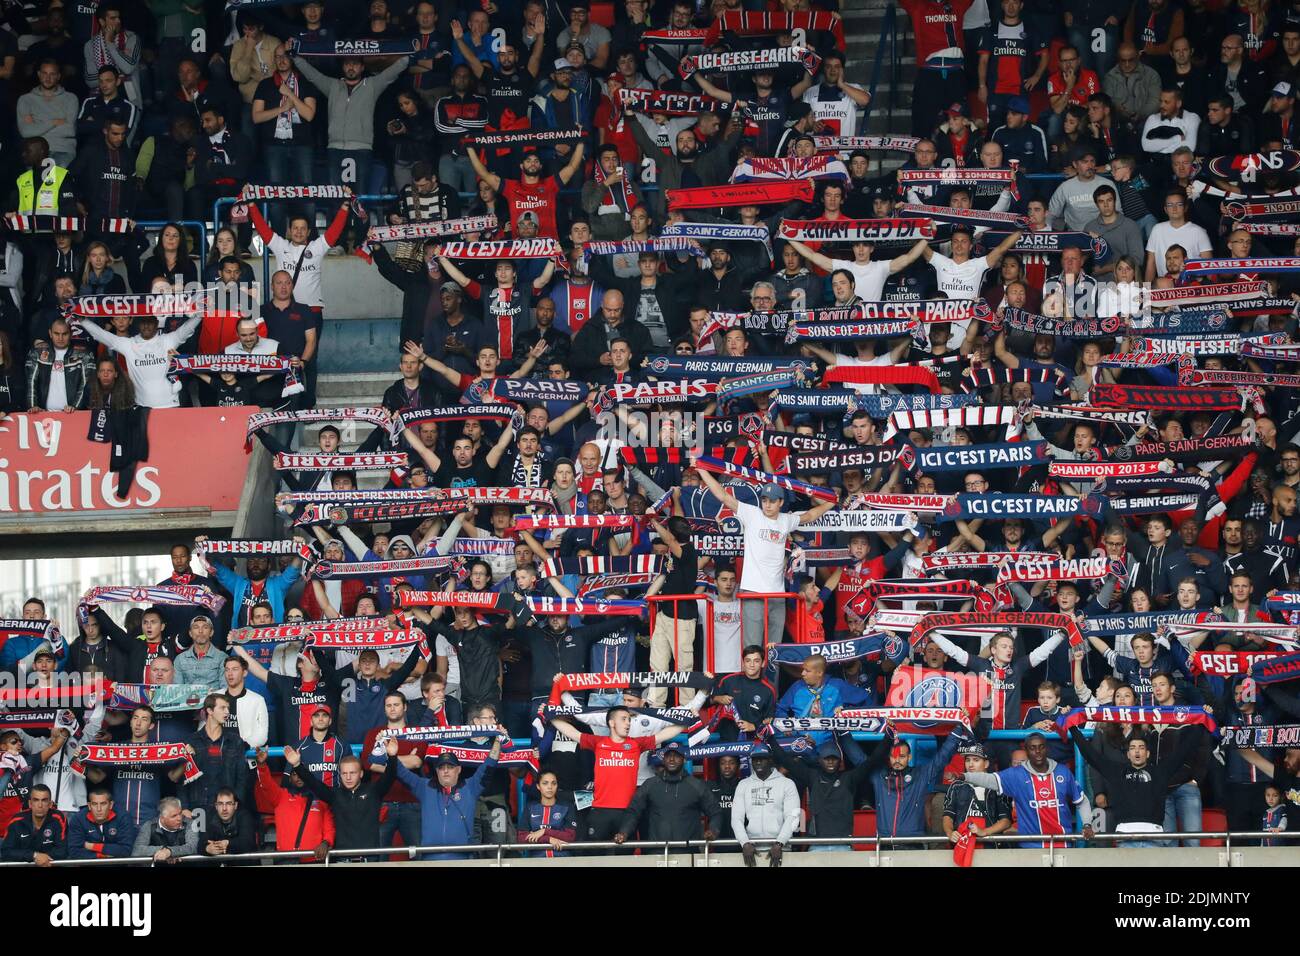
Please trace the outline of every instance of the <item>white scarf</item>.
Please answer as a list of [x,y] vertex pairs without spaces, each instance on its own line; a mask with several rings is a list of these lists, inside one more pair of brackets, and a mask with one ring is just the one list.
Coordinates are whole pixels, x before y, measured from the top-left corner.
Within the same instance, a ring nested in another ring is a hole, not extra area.
[[[278,115],[276,119],[276,126],[274,136],[275,140],[293,140],[293,125],[302,121],[297,108],[292,106],[289,110]],[[295,97],[300,97],[297,73],[291,70],[287,79],[283,80],[277,88],[287,86]]]

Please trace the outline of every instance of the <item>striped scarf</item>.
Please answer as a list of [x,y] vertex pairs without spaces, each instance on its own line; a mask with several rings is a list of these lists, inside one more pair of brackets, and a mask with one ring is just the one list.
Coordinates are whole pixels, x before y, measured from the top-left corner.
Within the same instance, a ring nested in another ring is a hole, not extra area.
[[183,606],[199,606],[215,613],[220,611],[226,602],[225,598],[200,585],[103,586],[89,588],[83,595],[79,603],[84,607],[110,603],[132,603],[150,605]]
[[1052,367],[1038,368],[1024,366],[1014,369],[1005,366],[995,367],[977,367],[973,365],[966,372],[961,384],[962,392],[973,392],[1000,384],[1023,382],[1042,384],[1052,384],[1055,394],[1061,398],[1069,394],[1069,382],[1065,373],[1061,369]]
[[705,45],[711,47],[715,45],[725,32],[744,37],[773,35],[803,31],[803,33],[832,33],[836,48],[844,53],[846,41],[843,21],[838,14],[823,10],[791,11],[765,11],[726,10],[708,27],[703,38]]
[[1010,227],[1016,229],[1030,229],[1031,223],[1027,216],[1018,214],[971,209],[962,209],[924,204],[903,203],[898,205],[895,210],[896,214],[914,218],[925,218],[940,222],[990,228]]
[[915,625],[910,636],[910,642],[914,647],[923,642],[928,634],[938,629],[959,630],[994,626],[1003,629],[1026,627],[1064,631],[1071,646],[1081,646],[1084,640],[1078,625],[1071,615],[1061,613],[1041,612],[976,612],[934,613],[929,614]]
[[821,219],[809,220],[787,219],[782,220],[779,233],[780,238],[794,240],[838,243],[861,242],[875,243],[892,242],[908,242],[920,239],[934,239],[936,234],[933,222],[923,219],[892,219],[847,219],[829,220]]
[[281,424],[304,422],[338,422],[355,421],[366,422],[387,430],[391,428],[391,419],[387,409],[380,407],[339,407],[259,412],[249,416],[245,448],[246,453],[252,450],[252,436],[263,428]]
[[278,471],[302,470],[325,471],[345,470],[354,471],[388,471],[394,468],[405,467],[408,463],[408,455],[402,451],[383,453],[353,454],[308,454],[278,453],[273,456],[273,468]]
[[341,562],[319,561],[309,569],[304,576],[309,579],[326,580],[341,578],[382,578],[404,575],[421,575],[446,571],[464,572],[464,560],[454,556],[433,555],[415,558],[358,562]]
[[887,442],[900,431],[906,432],[918,429],[932,429],[956,426],[967,427],[984,427],[1005,425],[1008,440],[1021,432],[1019,410],[1014,406],[995,406],[973,405],[964,407],[917,410],[898,410],[890,415],[882,440]]
[[887,136],[856,136],[850,137],[814,136],[815,147],[819,151],[845,153],[861,150],[870,151],[886,151],[913,152],[920,139],[912,136],[885,135]]
[[84,745],[70,764],[70,770],[83,777],[86,765],[125,766],[133,764],[159,765],[180,762],[184,764],[183,782],[189,783],[201,777],[202,773],[185,743],[163,743],[159,744],[111,744],[107,745],[91,744]]
[[756,50],[745,50],[734,52],[692,54],[681,58],[678,69],[679,76],[685,81],[698,72],[750,72],[770,70],[783,65],[799,65],[810,75],[815,74],[821,63],[821,56],[803,46],[791,46]]
[[824,155],[819,155],[811,157],[765,158],[756,157],[738,162],[730,177],[730,182],[739,183],[804,179],[836,179],[846,183],[851,179],[849,173],[842,160]]
[[838,500],[838,493],[833,490],[808,484],[785,475],[777,475],[712,457],[699,457],[696,462],[696,467],[701,470],[723,475],[755,487],[773,483],[786,490],[809,497],[814,500],[834,502]]
[[80,232],[90,229],[100,232],[115,234],[126,234],[135,230],[135,222],[127,218],[109,218],[98,220],[91,220],[47,214],[31,214],[5,213],[5,223],[10,231],[29,235]]
[[173,355],[170,359],[166,375],[176,390],[180,389],[179,377],[183,374],[207,373],[216,374],[228,373],[238,375],[280,374],[284,376],[284,383],[280,397],[287,397],[304,392],[304,385],[299,381],[296,368],[290,358],[274,355],[221,353],[223,354]]
[[499,228],[495,213],[486,215],[445,220],[413,222],[397,225],[371,226],[364,240],[355,253],[369,263],[373,259],[373,246],[388,242],[418,240],[460,235],[473,232],[491,232]]
[[[815,194],[815,186],[811,180],[781,180],[752,183],[671,189],[667,190],[668,210],[730,208],[748,205],[783,205],[793,202],[811,202]],[[664,235],[671,229],[673,235],[687,234],[694,238],[714,239],[741,238],[723,235],[735,228],[755,228],[730,226],[726,224],[691,223],[695,229],[686,234],[670,225],[664,228]],[[714,226],[706,233],[698,227]]]
[[[650,114],[661,113],[670,116],[695,116],[702,112],[715,112],[721,106],[721,102],[711,97],[670,91],[623,88],[619,91],[618,104],[625,110]],[[649,37],[651,33],[643,34],[643,39]]]
[[600,556],[560,558],[551,558],[542,564],[539,573],[542,578],[546,578],[574,574],[578,575],[647,574],[658,575],[664,571],[664,559],[659,556],[647,554],[618,557]]
[[906,194],[908,184],[940,185],[944,186],[963,185],[999,184],[1009,191],[1013,197],[1018,200],[1020,196],[1017,184],[1017,171],[1012,169],[989,169],[936,167],[931,169],[900,169],[895,171],[901,194]]

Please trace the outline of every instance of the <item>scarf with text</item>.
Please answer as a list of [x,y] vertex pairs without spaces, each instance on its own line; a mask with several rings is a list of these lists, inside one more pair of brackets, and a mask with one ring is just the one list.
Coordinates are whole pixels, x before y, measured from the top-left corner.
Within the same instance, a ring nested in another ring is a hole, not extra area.
[[541,128],[526,128],[501,132],[487,132],[468,134],[461,138],[461,144],[466,147],[482,149],[528,147],[540,144],[551,145],[575,143],[583,139],[585,134],[581,127],[575,126],[555,129]]
[[1141,633],[1156,633],[1161,626],[1173,624],[1194,622],[1203,612],[1194,610],[1101,615],[1090,615],[1086,617],[1083,626],[1084,633],[1091,636],[1117,636]]
[[1266,343],[1262,341],[1243,340],[1239,349],[1239,354],[1244,358],[1251,358],[1276,362],[1300,362],[1300,343],[1292,343],[1283,335],[1268,337],[1273,340]]
[[[1234,229],[1237,222],[1268,220],[1274,217],[1280,217],[1285,220],[1293,220],[1294,216],[1300,212],[1300,200],[1294,199],[1294,191],[1290,191],[1289,195],[1244,197],[1234,194],[1234,200],[1222,204],[1227,216],[1234,221]],[[1225,198],[1228,194],[1211,186],[1205,191],[1209,194]]]
[[315,622],[306,643],[310,647],[347,650],[351,649],[404,647],[421,643],[426,640],[423,631],[411,625],[396,628],[387,626],[385,619],[379,618],[371,622],[370,627],[363,629],[352,627],[335,628],[330,621]]
[[1121,333],[1125,327],[1127,321],[1121,317],[1056,318],[1035,314],[1022,309],[1006,306],[992,323],[996,330],[1004,327],[1023,332],[1073,338],[1096,338]]
[[1300,236],[1300,223],[1243,221],[1234,226],[1235,229],[1240,229],[1253,235],[1276,236]]
[[1199,388],[1147,385],[1128,385],[1094,382],[1088,393],[1088,399],[1094,406],[1152,410],[1195,411],[1199,410],[1236,411],[1242,407],[1242,398],[1235,388]]
[[248,417],[245,451],[250,452],[252,448],[252,436],[263,428],[281,424],[294,423],[339,422],[356,421],[370,423],[387,431],[391,426],[391,419],[387,410],[381,407],[342,407],[338,408],[322,408],[258,412]]
[[383,453],[343,454],[314,454],[276,453],[273,458],[273,468],[278,471],[296,470],[330,471],[340,470],[361,471],[388,471],[394,468],[405,467],[408,463],[408,455],[402,451]]
[[721,405],[726,406],[730,403],[744,397],[760,393],[768,393],[790,387],[795,383],[796,377],[793,371],[781,370],[767,373],[761,373],[725,380],[718,387],[716,397]]
[[1006,439],[1010,439],[1021,432],[1020,419],[1017,406],[998,406],[972,405],[963,407],[917,410],[899,410],[891,414],[881,441],[889,441],[895,434],[920,429],[931,429],[951,427],[988,427],[1006,425]]
[[1201,495],[1197,493],[1171,493],[1167,494],[1143,494],[1132,496],[1113,496],[1108,498],[1108,507],[1111,514],[1126,515],[1137,515],[1173,512],[1196,507],[1201,501]]
[[1148,290],[1145,294],[1150,305],[1158,307],[1164,305],[1182,305],[1198,303],[1229,303],[1254,299],[1269,294],[1268,282],[1258,281],[1241,281],[1239,282],[1199,285],[1182,285],[1169,288]]
[[1272,724],[1223,727],[1219,729],[1222,745],[1234,748],[1249,748],[1253,749],[1270,748],[1287,749],[1300,748],[1300,724]]
[[593,413],[599,415],[601,411],[616,405],[668,405],[692,402],[705,402],[712,398],[718,390],[718,384],[706,378],[686,381],[628,382],[607,386],[601,390],[593,406]]
[[[1043,255],[1057,255],[1070,248],[1076,248],[1093,258],[1094,264],[1099,265],[1106,263],[1111,256],[1111,249],[1105,238],[1096,238],[1085,232],[1051,231],[1025,231],[1008,251]],[[984,249],[993,249],[1009,236],[1010,232],[990,230],[980,237]]]
[[1252,666],[1257,662],[1278,656],[1280,652],[1272,651],[1219,652],[1205,651],[1194,651],[1189,656],[1189,671],[1193,676],[1208,675],[1223,677],[1231,677],[1239,675],[1248,675]]
[[557,268],[567,270],[568,265],[562,248],[554,237],[512,240],[467,242],[461,241],[449,242],[438,247],[436,254],[450,259],[479,260],[545,259],[554,262]]
[[882,727],[887,724],[895,726],[898,731],[908,733],[935,734],[945,733],[960,726],[971,732],[970,712],[964,707],[878,707],[874,708],[847,708],[840,711],[840,717],[846,719],[872,719],[878,721]]
[[699,555],[713,557],[736,557],[744,554],[744,536],[736,535],[701,533],[691,535],[691,542]]
[[903,394],[877,393],[858,396],[857,404],[860,409],[866,411],[873,419],[884,420],[900,410],[909,412],[961,408],[979,405],[981,400],[978,395],[970,393],[946,394],[921,393]]
[[1039,419],[1068,419],[1110,424],[1118,424],[1140,426],[1147,423],[1150,418],[1150,413],[1145,411],[1133,411],[1110,408],[1101,408],[1084,405],[1067,405],[1053,406],[1031,405],[1026,409]]
[[1069,480],[1086,480],[1093,481],[1104,478],[1119,477],[1152,476],[1169,473],[1173,470],[1167,463],[1161,460],[1129,461],[1098,461],[1094,462],[1078,461],[1054,460],[1049,465],[1048,472],[1049,476]]
[[1238,313],[1235,305],[1231,314],[1224,307],[1213,304],[1195,306],[1187,306],[1130,318],[1130,328],[1133,332],[1151,336],[1177,335],[1188,334],[1199,335],[1223,333],[1229,330],[1232,317]]
[[1079,498],[1040,494],[979,494],[961,493],[954,496],[954,500],[938,519],[943,522],[981,518],[997,520],[1013,517],[1035,522],[1044,522],[1059,518],[1072,518],[1080,516],[1098,518],[1104,516],[1107,506],[1105,500],[1098,497]]
[[211,688],[204,684],[185,684],[151,685],[135,683],[114,682],[105,705],[109,710],[130,711],[146,705],[155,711],[169,713],[195,710],[201,707]]
[[667,238],[658,237],[645,240],[601,241],[589,241],[583,244],[582,251],[584,260],[594,256],[616,255],[635,256],[646,252],[658,254],[687,253],[701,259],[707,259],[707,255],[698,242],[687,238]]
[[692,689],[710,691],[713,686],[713,678],[699,672],[671,672],[652,671],[648,672],[614,672],[558,674],[553,684],[548,701],[551,706],[562,705],[562,696],[565,692],[578,693],[591,690],[612,689],[625,689],[629,687],[687,687]]
[[387,728],[380,730],[376,737],[373,754],[378,755],[384,751],[384,744],[390,739],[418,743],[424,743],[468,740],[474,738],[502,736],[501,731],[494,725],[470,725],[438,726],[409,726],[401,728]]
[[603,556],[552,558],[543,563],[539,572],[542,578],[571,574],[582,575],[597,575],[647,573],[656,575],[663,572],[665,560],[661,557],[647,554],[616,557]]
[[1272,258],[1222,259],[1188,259],[1178,280],[1180,285],[1185,285],[1200,276],[1228,274],[1291,274],[1300,273],[1300,258],[1292,257]]
[[921,571],[926,574],[958,568],[996,568],[1007,562],[1015,561],[1024,564],[1051,562],[1060,559],[1057,554],[1050,552],[1028,552],[987,551],[983,552],[935,552],[921,557]]
[[837,450],[825,452],[805,452],[789,454],[783,464],[789,472],[818,474],[853,468],[867,471],[891,466],[909,456],[910,448],[879,447],[859,450]]
[[[988,590],[978,583],[966,579],[948,580],[909,579],[872,580],[861,586],[855,581],[845,582],[842,578],[839,590],[846,593],[856,591],[845,607],[862,617],[868,617],[876,608],[877,602],[882,600],[905,602],[975,601],[977,607],[983,605],[985,610],[993,606]],[[909,621],[909,626],[914,626],[919,619]]]
[[233,222],[241,222],[247,218],[246,203],[273,200],[319,199],[346,200],[351,204],[353,215],[363,221],[367,219],[367,215],[350,186],[340,185],[267,185],[247,184],[242,187],[236,206],[232,208],[231,217]]
[[1256,662],[1251,666],[1250,675],[1256,684],[1268,684],[1284,682],[1300,678],[1300,653],[1287,653],[1265,660]]
[[207,539],[194,541],[193,555],[201,559],[207,554],[256,555],[293,555],[308,561],[313,560],[317,554],[311,544],[300,538],[270,540],[260,539]]
[[63,657],[66,649],[58,624],[48,620],[35,620],[5,619],[0,621],[0,649],[13,637],[24,637],[48,642],[57,657]]
[[836,491],[802,482],[785,475],[779,475],[718,459],[705,456],[697,459],[696,468],[716,474],[720,474],[756,487],[773,483],[786,490],[820,501],[837,502],[839,497]]
[[799,527],[801,531],[809,532],[876,533],[897,533],[914,530],[917,526],[917,519],[914,514],[907,512],[880,510],[859,510],[855,511],[833,510],[824,513],[813,522],[802,523]]
[[1188,369],[1180,367],[1178,377],[1180,386],[1216,385],[1296,388],[1300,388],[1300,374],[1285,374],[1217,369]]
[[[1176,638],[1187,639],[1206,631],[1211,634],[1233,633],[1251,636],[1294,649],[1297,638],[1297,628],[1293,626],[1261,622],[1233,622],[1221,620],[1215,615],[1216,619],[1199,621],[1192,623],[1171,623],[1166,625],[1168,631]],[[1287,656],[1295,657],[1300,666],[1300,654]],[[1300,668],[1296,672],[1300,676]]]
[[906,643],[890,634],[877,633],[846,640],[804,644],[785,643],[769,645],[767,649],[767,667],[770,673],[775,673],[779,665],[798,665],[812,656],[820,656],[828,663],[842,663],[853,660],[877,660],[886,659],[898,664],[905,658],[907,649]]
[[225,598],[200,585],[152,586],[102,586],[89,588],[82,596],[79,605],[86,607],[109,603],[133,603],[149,605],[188,606],[199,606],[215,613],[220,611],[226,602]]
[[619,104],[625,110],[650,114],[661,113],[670,116],[695,116],[703,112],[715,112],[723,106],[723,102],[708,96],[660,90],[653,90],[624,88],[619,91]]
[[[876,322],[808,322],[797,320],[788,324],[785,330],[785,345],[803,341],[833,341],[867,339],[890,339],[908,335],[920,341],[923,336],[920,325],[914,320],[900,320]],[[875,367],[838,365],[826,371],[825,376],[834,373],[845,374],[842,370],[849,369],[855,372],[890,370],[889,366]],[[823,381],[844,381],[849,379],[827,379],[824,375]]]
[[809,242],[813,241],[839,243],[866,242],[870,243],[903,242],[935,238],[935,228],[933,222],[923,219],[846,219],[830,220],[818,219],[810,220],[786,219],[782,221],[779,232],[780,238]]
[[506,538],[457,538],[451,544],[451,553],[455,555],[472,556],[513,556],[517,543],[514,539]]
[[812,361],[796,358],[741,358],[698,356],[660,356],[649,356],[643,367],[647,373],[658,376],[725,378],[782,370],[794,370],[809,371],[813,366]]
[[189,783],[201,777],[202,773],[185,743],[161,743],[157,744],[88,744],[83,746],[69,766],[74,773],[84,777],[85,765],[125,766],[132,764],[168,764],[183,761],[185,768],[182,782]]
[[[667,190],[669,210],[688,209],[731,208],[747,205],[787,204],[793,202],[812,202],[815,192],[815,184],[810,180],[781,180],[751,183],[671,189]],[[742,238],[715,234],[689,234],[691,238],[719,239]],[[698,223],[694,226],[715,226],[720,230],[730,224],[710,224]],[[673,227],[665,227],[664,234],[683,235],[680,231],[668,232]]]
[[815,74],[821,62],[821,56],[802,46],[785,47],[731,52],[693,54],[681,58],[677,72],[684,81],[698,72],[714,73],[751,72],[769,70],[788,64],[800,65],[809,75]]
[[1105,554],[1087,558],[1065,559],[1059,558],[1051,561],[1023,560],[1015,559],[998,569],[997,583],[1015,582],[1100,580],[1112,574],[1119,578],[1125,577],[1121,562],[1112,562]]
[[651,573],[607,574],[598,579],[587,581],[580,585],[576,596],[580,599],[592,599],[613,591],[628,592],[647,588],[655,582],[659,575]]
[[1082,646],[1083,638],[1078,625],[1071,615],[1051,612],[975,612],[930,613],[916,624],[910,636],[910,642],[914,647],[921,643],[929,633],[941,628],[947,630],[960,630],[993,626],[1003,629],[1018,628],[1034,628],[1064,631],[1071,646]]
[[841,160],[826,155],[818,155],[806,158],[792,157],[783,158],[755,157],[738,162],[730,177],[732,183],[741,183],[781,180],[810,179],[836,179],[846,183],[851,179],[847,168]]
[[1018,214],[972,209],[963,209],[922,204],[903,203],[898,205],[895,210],[896,214],[912,218],[927,218],[939,222],[989,228],[1008,227],[1019,230],[1028,230],[1031,224],[1028,217]]
[[942,299],[907,301],[863,302],[854,307],[860,314],[854,317],[871,320],[880,319],[911,319],[924,324],[948,323],[990,318],[994,314],[983,298],[973,299]]
[[379,57],[409,56],[418,52],[417,40],[411,39],[309,40],[290,38],[291,55],[306,57]]
[[848,498],[844,505],[844,510],[855,510],[860,508],[908,511],[919,513],[938,513],[946,509],[951,496],[938,494],[922,494],[878,493],[856,493]]
[[1211,733],[1216,733],[1217,726],[1212,716],[1202,708],[1183,706],[1155,706],[1127,707],[1112,705],[1091,705],[1072,709],[1069,713],[1055,717],[1058,735],[1067,740],[1069,729],[1090,723],[1143,724],[1158,726],[1201,726]]
[[965,185],[974,186],[986,184],[999,184],[1009,191],[1013,197],[1018,200],[1020,195],[1017,183],[1017,171],[1012,169],[987,169],[948,167],[938,167],[929,169],[898,169],[895,174],[900,188],[900,194],[906,194],[908,184],[940,185],[944,186]]
[[916,449],[916,466],[918,470],[927,473],[935,473],[961,471],[979,471],[1028,467],[1049,461],[1048,448],[1046,441],[1010,442],[975,445],[955,445]]
[[160,318],[189,316],[206,312],[224,291],[216,286],[181,292],[77,295],[59,307],[64,318],[90,318],[103,319],[119,316],[143,317],[152,316]]
[[514,418],[515,410],[502,403],[457,405],[415,409],[401,413],[394,418],[394,432],[399,433],[405,428],[410,427],[414,428],[424,422],[446,423],[451,422],[460,422],[472,419],[502,423],[510,422]]
[[849,153],[859,150],[912,152],[920,141],[918,137],[895,135],[873,136],[868,135],[844,137],[818,135],[814,137],[815,148],[819,151],[828,152]]
[[570,515],[557,514],[553,515],[520,515],[515,517],[513,529],[520,530],[606,528],[613,529],[626,529],[639,527],[646,519],[642,516],[622,514],[592,514]]
[[430,555],[416,558],[354,562],[343,562],[319,561],[306,571],[304,578],[323,580],[347,578],[382,578],[394,576],[419,575],[449,571],[460,572],[464,570],[464,561],[457,556],[445,555]]
[[364,242],[358,247],[355,254],[368,262],[372,261],[373,246],[387,242],[421,240],[432,238],[440,238],[474,232],[490,232],[498,229],[498,222],[494,213],[480,216],[441,220],[415,222],[393,225],[372,226],[367,232]]
[[1185,463],[1205,461],[1214,461],[1251,451],[1257,446],[1254,439],[1240,434],[1193,439],[1183,439],[1170,442],[1141,442],[1112,448],[1110,456],[1118,461],[1126,461],[1144,459],[1158,460],[1168,459]]
[[198,373],[247,375],[280,374],[284,376],[284,383],[280,397],[287,397],[304,392],[305,388],[298,378],[297,370],[290,358],[274,355],[221,353],[223,354],[174,355],[170,358],[166,375],[176,389],[180,388],[179,377],[183,374],[194,374]]
[[[444,744],[430,744],[425,751],[425,760],[432,760],[443,754],[453,754],[463,765],[480,764],[486,763],[490,756],[490,748],[479,748],[452,746]],[[540,758],[538,748],[518,748],[501,754],[495,759],[499,767],[526,766],[535,774],[540,772]]]
[[1130,339],[1134,348],[1141,352],[1160,352],[1178,355],[1213,356],[1233,356],[1240,355],[1253,357],[1272,358],[1269,354],[1255,355],[1251,347],[1261,347],[1267,351],[1289,343],[1285,333],[1269,333],[1252,336],[1243,336],[1232,334],[1174,338],[1159,338],[1143,337]]
[[1232,316],[1236,318],[1278,315],[1294,316],[1300,305],[1297,301],[1287,298],[1280,298],[1267,297],[1233,305],[1232,310]]
[[523,379],[498,377],[490,379],[482,379],[472,384],[461,399],[468,404],[476,404],[488,398],[494,398],[507,402],[526,404],[556,401],[568,405],[585,400],[590,388],[587,383],[573,380]]
[[1143,352],[1111,353],[1103,356],[1098,363],[1100,367],[1114,368],[1141,369],[1174,365],[1180,364],[1184,360],[1191,361],[1190,356],[1175,354],[1177,353],[1148,351]]

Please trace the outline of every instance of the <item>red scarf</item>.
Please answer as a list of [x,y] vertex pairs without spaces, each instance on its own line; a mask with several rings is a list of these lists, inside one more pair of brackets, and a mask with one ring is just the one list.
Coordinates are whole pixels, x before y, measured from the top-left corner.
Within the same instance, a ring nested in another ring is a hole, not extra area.
[[[637,204],[636,198],[629,181],[626,168],[624,166],[623,173],[619,180],[621,187],[620,193],[615,193],[612,187],[606,187],[608,203],[622,208],[625,219],[630,218],[630,214]],[[593,167],[595,180],[598,184],[605,185],[606,181],[606,174],[598,158]]]

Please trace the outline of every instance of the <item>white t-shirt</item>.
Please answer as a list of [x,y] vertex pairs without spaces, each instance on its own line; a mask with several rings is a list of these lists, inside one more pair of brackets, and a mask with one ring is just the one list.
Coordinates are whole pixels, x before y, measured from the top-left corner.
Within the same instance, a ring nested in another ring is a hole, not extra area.
[[48,411],[61,411],[69,405],[65,377],[64,364],[69,349],[55,349],[54,358],[45,406]]
[[1154,227],[1146,243],[1146,250],[1154,255],[1157,276],[1161,277],[1167,274],[1165,259],[1166,253],[1171,246],[1178,245],[1184,249],[1188,260],[1202,258],[1202,254],[1212,250],[1212,245],[1207,233],[1201,226],[1188,222],[1176,229],[1170,222],[1161,222]]
[[[741,627],[741,602],[737,599],[722,601],[715,598],[712,604],[714,651],[713,666],[715,673],[721,674],[738,672],[741,668],[743,643]],[[709,613],[704,600],[697,602],[699,614],[702,618]]]
[[830,135],[848,137],[856,136],[856,125],[858,117],[858,105],[846,94],[839,90],[839,97],[823,99],[820,94],[822,85],[816,84],[803,93],[803,101],[811,106],[815,117],[827,128],[826,132]]
[[767,518],[760,507],[737,501],[737,517],[741,522],[744,539],[744,561],[739,590],[758,593],[780,593],[784,591],[784,579],[786,564],[786,545],[789,533],[798,526],[800,518],[797,514],[781,513],[774,519]]
[[276,258],[276,270],[286,271],[291,276],[298,275],[294,284],[293,299],[309,307],[323,307],[321,284],[321,267],[330,247],[324,236],[319,236],[306,246],[296,245],[276,233],[269,242],[269,248]]
[[436,656],[448,658],[447,686],[450,690],[455,690],[455,694],[448,694],[458,698],[460,678],[457,650],[445,637],[438,636],[436,640],[435,651]]
[[[960,263],[938,252],[934,252],[930,261],[936,272],[938,288],[950,299],[970,299],[977,298],[985,274],[990,267],[986,257],[973,258]],[[955,349],[962,345],[969,328],[970,320],[951,322],[951,335],[949,347]]]
[[848,260],[835,259],[830,261],[834,270],[844,269],[853,274],[855,282],[855,294],[866,302],[876,302],[881,300],[885,285],[890,275],[890,261],[871,261],[867,263],[859,263]]
[[93,339],[108,346],[125,357],[129,377],[135,389],[137,402],[142,406],[150,408],[178,407],[177,391],[167,377],[170,358],[167,352],[180,348],[202,321],[202,316],[196,315],[172,332],[156,334],[147,340],[138,335],[131,337],[118,336],[105,330],[92,320],[80,323],[82,329]]

